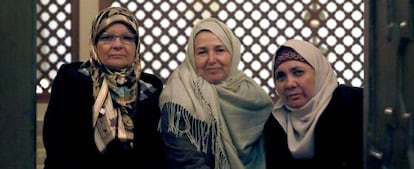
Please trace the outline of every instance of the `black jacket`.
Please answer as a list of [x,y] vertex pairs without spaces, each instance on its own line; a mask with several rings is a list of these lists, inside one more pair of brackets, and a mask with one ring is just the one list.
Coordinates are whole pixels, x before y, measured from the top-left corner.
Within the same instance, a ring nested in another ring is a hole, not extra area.
[[151,84],[157,88],[157,92],[147,98],[137,103],[137,110],[133,118],[134,124],[134,145],[132,151],[125,151],[121,148],[117,148],[119,141],[115,141],[108,146],[112,148],[102,155],[98,150],[94,141],[94,131],[92,123],[92,109],[94,101],[92,87],[92,81],[90,77],[83,74],[77,71],[82,63],[78,62],[61,66],[53,83],[50,100],[44,117],[43,136],[43,140],[46,151],[45,169],[110,169],[133,168],[158,169],[165,168],[164,154],[163,153],[160,134],[157,130],[160,113],[158,105],[159,96],[163,86],[162,81],[153,75],[142,73],[141,80]]
[[315,127],[314,134],[314,145],[315,150],[313,159],[304,160],[294,159],[287,146],[287,135],[274,117],[270,116],[265,125],[264,132],[266,151],[266,160],[268,169],[283,169],[283,167],[291,169],[319,168],[320,169],[362,169],[363,165],[363,92],[362,88],[351,87],[340,85],[334,92],[330,102],[320,117]]

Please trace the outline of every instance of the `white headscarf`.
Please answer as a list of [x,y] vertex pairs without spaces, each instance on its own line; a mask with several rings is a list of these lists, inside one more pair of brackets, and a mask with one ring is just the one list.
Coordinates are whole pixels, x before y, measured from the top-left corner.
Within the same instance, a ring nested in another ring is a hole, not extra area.
[[[187,48],[187,57],[182,65],[179,66],[175,72],[173,72],[166,84],[160,98],[160,108],[169,112],[161,115],[168,116],[169,122],[162,121],[162,123],[168,123],[168,132],[178,135],[186,135],[198,151],[206,153],[208,148],[215,154],[215,168],[235,168],[239,169],[250,168],[265,168],[264,148],[263,145],[262,134],[264,123],[269,116],[272,108],[272,102],[270,98],[262,88],[252,79],[248,77],[241,71],[237,69],[241,56],[240,52],[241,48],[240,41],[226,25],[214,18],[210,18],[199,21],[193,29]],[[229,52],[232,58],[232,63],[229,75],[224,81],[218,84],[211,84],[198,75],[195,64],[194,43],[196,36],[199,32],[205,30],[210,31],[218,37],[223,43]],[[185,122],[185,128],[180,131],[179,124],[180,120]],[[211,147],[207,147],[209,139],[211,142]]]
[[[292,39],[285,42],[282,46],[290,47],[303,57],[315,70],[315,86],[314,91],[315,95],[303,106],[296,109],[288,107],[282,99],[279,99],[274,106],[272,113],[284,129],[287,135],[288,147],[294,157],[300,159],[312,158],[314,154],[314,132],[315,126],[320,116],[329,103],[334,91],[338,85],[335,73],[326,57],[322,54],[320,50],[310,43],[305,41]],[[274,56],[273,61],[275,62],[277,56]],[[275,63],[273,63],[273,69],[275,69],[274,65]]]

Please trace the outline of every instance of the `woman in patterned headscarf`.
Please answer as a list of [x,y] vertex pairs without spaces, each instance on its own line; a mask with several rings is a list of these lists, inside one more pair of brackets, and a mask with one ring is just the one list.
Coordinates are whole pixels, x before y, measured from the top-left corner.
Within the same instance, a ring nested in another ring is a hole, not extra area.
[[270,114],[272,106],[272,100],[256,82],[237,69],[241,56],[241,45],[238,39],[228,27],[217,19],[210,18],[199,21],[193,29],[187,48],[187,56],[184,62],[172,74],[166,84],[160,98],[160,106],[162,110],[161,129],[165,146],[169,168],[193,168],[242,169],[248,168],[255,169],[265,168],[265,163],[262,134],[264,122]]
[[62,65],[53,83],[51,96],[44,120],[43,136],[46,152],[45,169],[61,168],[94,168],[98,169],[109,168],[160,168],[164,166],[160,133],[157,131],[160,112],[158,106],[159,95],[163,85],[160,79],[153,75],[142,73],[140,65],[138,23],[134,15],[126,9],[118,7],[109,7],[99,12],[93,21],[90,40],[90,59],[83,63],[78,62]]
[[322,54],[320,50],[310,43],[302,40],[289,40],[282,45],[277,51],[273,61],[273,75],[276,91],[280,98],[275,104],[272,114],[266,123],[264,131],[267,159],[267,167],[271,169],[283,166],[289,166],[289,168],[321,168],[344,169],[358,169],[362,168],[363,130],[362,126],[363,112],[363,92],[362,88],[352,87],[338,84],[336,75],[329,62]]

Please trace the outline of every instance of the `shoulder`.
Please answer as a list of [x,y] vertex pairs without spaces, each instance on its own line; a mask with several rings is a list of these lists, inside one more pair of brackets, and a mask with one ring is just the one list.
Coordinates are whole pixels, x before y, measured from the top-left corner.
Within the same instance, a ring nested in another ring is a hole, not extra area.
[[340,84],[335,91],[336,92],[341,92],[341,93],[345,92],[360,93],[362,94],[363,90],[363,88],[359,87],[350,86],[348,85]]
[[79,71],[80,67],[82,64],[82,62],[72,62],[74,63],[69,63],[61,65],[58,71],[58,75],[61,74],[76,76],[82,76],[82,75],[86,77],[86,75],[85,75]]
[[150,84],[158,90],[161,90],[163,88],[163,84],[162,80],[158,77],[152,74],[147,73],[143,72],[142,71],[140,79],[146,83],[149,83]]
[[81,66],[83,62],[72,62],[74,63],[69,63],[61,65],[61,66],[58,70],[55,80],[64,80],[73,82],[82,81],[91,81],[90,77],[84,74],[79,71],[80,67]]
[[323,116],[330,116],[337,119],[337,118],[341,118],[346,117],[351,117],[360,116],[361,113],[362,115],[363,109],[363,88],[349,86],[343,85],[339,85],[335,90],[331,99],[323,114],[325,115]]
[[336,114],[342,114],[339,112],[342,112],[346,114],[354,114],[358,116],[363,113],[363,88],[343,85],[339,85],[335,90],[333,94],[332,98],[326,110],[327,111],[336,112]]
[[[363,88],[343,85],[339,85],[335,90],[331,99],[328,105],[323,112],[318,121],[318,127],[319,129],[323,128],[330,129],[326,131],[333,131],[333,128],[336,128],[338,130],[359,132],[359,130],[362,124],[363,116]],[[352,124],[352,127],[349,127],[349,124]]]
[[73,63],[68,63],[61,65],[62,66],[58,69],[61,71],[74,71],[76,70],[77,72],[80,67],[82,63],[83,62],[71,62]]
[[341,84],[335,90],[333,94],[333,98],[334,100],[338,100],[342,102],[348,102],[363,101],[363,88],[350,86]]

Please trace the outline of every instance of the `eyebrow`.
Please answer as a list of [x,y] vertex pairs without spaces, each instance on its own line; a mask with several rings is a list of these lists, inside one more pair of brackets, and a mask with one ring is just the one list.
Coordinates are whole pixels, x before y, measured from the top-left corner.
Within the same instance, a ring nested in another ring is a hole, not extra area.
[[[297,70],[301,70],[306,69],[304,67],[296,65],[294,65],[294,66],[289,68],[288,71]],[[285,71],[281,71],[278,69],[274,71],[276,72],[274,73],[283,72]]]
[[130,32],[127,32],[119,34],[107,32],[103,32],[102,35],[135,35],[135,36],[137,35]]

